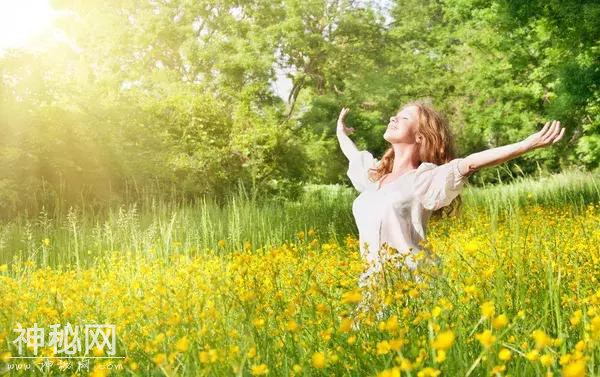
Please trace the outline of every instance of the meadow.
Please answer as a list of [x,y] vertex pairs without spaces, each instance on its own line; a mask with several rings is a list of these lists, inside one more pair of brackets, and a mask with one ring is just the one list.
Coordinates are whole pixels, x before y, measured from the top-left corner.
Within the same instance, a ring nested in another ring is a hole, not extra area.
[[[600,374],[600,181],[597,173],[572,172],[518,180],[509,184],[464,190],[461,215],[430,222],[427,245],[442,259],[440,267],[424,263],[415,274],[388,266],[374,278],[374,285],[359,290],[356,282],[363,268],[350,206],[356,194],[345,186],[310,186],[300,201],[257,201],[242,191],[223,206],[206,199],[192,205],[156,202],[151,198],[100,212],[72,207],[69,211],[42,212],[34,218],[19,217],[3,222],[0,228],[0,364],[5,369],[25,355],[40,375],[215,376],[271,375],[276,376],[595,376]],[[88,372],[68,368],[69,358],[52,358],[53,365],[42,364],[54,351],[48,345],[30,346],[20,353],[14,342],[17,323],[28,329],[34,325],[47,328],[53,324],[115,324],[117,360],[97,347]],[[33,372],[10,369],[7,376],[28,375]]]

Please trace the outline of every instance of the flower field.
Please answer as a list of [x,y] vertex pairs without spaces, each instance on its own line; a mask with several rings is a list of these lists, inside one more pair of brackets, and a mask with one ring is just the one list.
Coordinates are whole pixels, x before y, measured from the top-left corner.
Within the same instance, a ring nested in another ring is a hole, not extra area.
[[[177,240],[169,256],[155,251],[116,250],[88,257],[86,265],[46,263],[55,252],[52,238],[41,238],[38,258],[16,258],[0,266],[0,359],[7,375],[38,375],[209,376],[240,376],[259,375],[282,376],[594,376],[600,374],[600,205],[552,207],[532,203],[497,211],[468,207],[460,217],[440,219],[430,224],[429,247],[442,259],[439,267],[423,262],[416,274],[388,266],[372,281],[377,283],[359,290],[356,281],[365,267],[359,256],[356,235],[348,234],[334,239],[318,229],[298,230],[289,240],[267,246],[246,242],[240,247],[223,238],[210,247],[189,251]],[[74,325],[95,324],[115,324],[116,352],[110,359],[105,350],[96,347],[88,370],[77,370],[46,344],[29,345],[19,352],[14,329],[68,324]],[[30,363],[31,370],[15,370],[17,364]]]

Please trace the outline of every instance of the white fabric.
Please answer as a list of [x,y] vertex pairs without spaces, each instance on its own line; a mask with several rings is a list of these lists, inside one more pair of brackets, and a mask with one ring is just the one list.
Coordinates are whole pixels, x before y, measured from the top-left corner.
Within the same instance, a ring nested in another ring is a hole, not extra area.
[[[468,177],[460,174],[458,164],[461,158],[454,159],[445,164],[440,165],[424,162],[417,168],[387,182],[379,189],[379,182],[370,181],[368,174],[369,168],[375,168],[379,162],[367,151],[360,151],[351,157],[347,174],[353,185],[361,193],[353,202],[352,210],[358,228],[361,255],[368,261],[371,267],[362,275],[360,284],[364,285],[365,279],[375,271],[379,271],[383,262],[378,251],[385,242],[402,254],[415,254],[422,250],[419,241],[426,238],[426,226],[432,211],[447,205],[460,194]],[[416,268],[416,263],[407,255],[405,262],[412,271]],[[430,250],[425,249],[426,253],[431,256]]]

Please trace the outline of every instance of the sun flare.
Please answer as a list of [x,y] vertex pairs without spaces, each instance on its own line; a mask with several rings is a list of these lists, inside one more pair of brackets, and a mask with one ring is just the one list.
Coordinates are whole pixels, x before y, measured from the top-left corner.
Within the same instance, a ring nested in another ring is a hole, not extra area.
[[48,3],[48,0],[0,0],[0,52],[9,48],[21,48],[27,46],[34,38],[50,31],[52,24],[52,20],[56,16],[57,12],[52,9]]

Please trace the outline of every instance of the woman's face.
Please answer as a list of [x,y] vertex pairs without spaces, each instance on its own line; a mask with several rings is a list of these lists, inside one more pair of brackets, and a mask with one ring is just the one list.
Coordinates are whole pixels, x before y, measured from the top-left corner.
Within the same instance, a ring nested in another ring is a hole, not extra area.
[[413,105],[402,108],[396,115],[391,117],[387,128],[384,134],[384,139],[391,143],[415,143],[415,138],[417,130],[417,107]]

